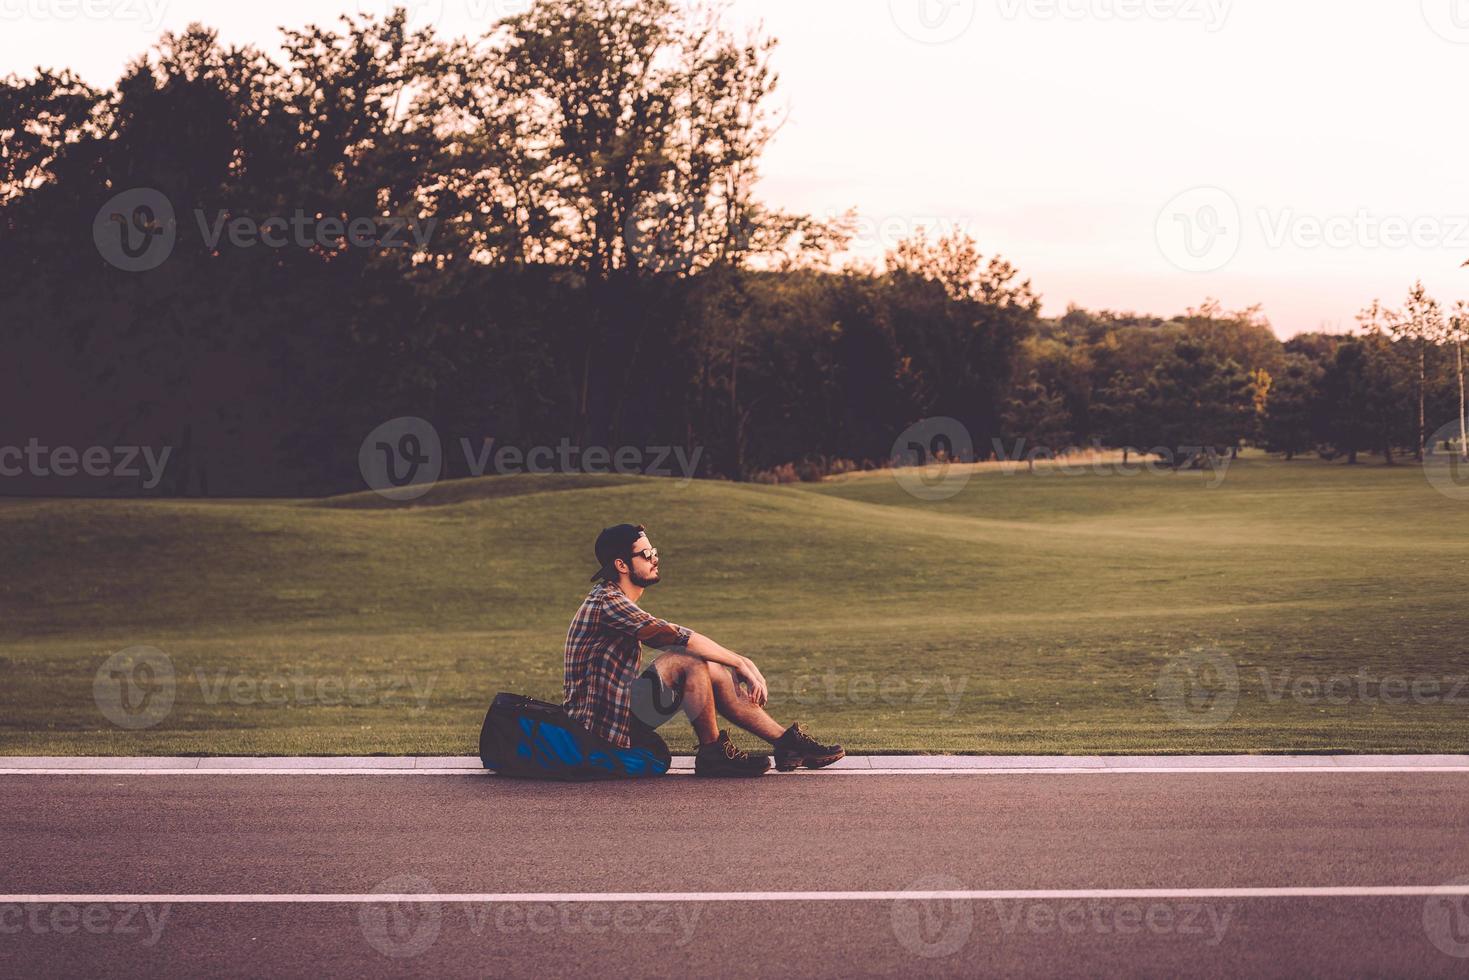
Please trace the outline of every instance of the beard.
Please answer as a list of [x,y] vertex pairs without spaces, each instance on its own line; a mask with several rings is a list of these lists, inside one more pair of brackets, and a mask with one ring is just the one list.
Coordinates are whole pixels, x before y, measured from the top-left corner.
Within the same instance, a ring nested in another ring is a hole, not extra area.
[[631,582],[636,586],[640,588],[646,588],[660,581],[660,575],[659,570],[654,569],[650,577],[646,577],[634,570],[630,570],[629,575]]

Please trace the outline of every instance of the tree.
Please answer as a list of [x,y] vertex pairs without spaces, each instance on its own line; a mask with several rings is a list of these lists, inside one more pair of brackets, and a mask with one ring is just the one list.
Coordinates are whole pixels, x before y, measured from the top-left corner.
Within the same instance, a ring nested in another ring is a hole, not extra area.
[[1019,445],[1022,440],[1033,447],[1025,454],[1031,473],[1038,452],[1053,458],[1067,443],[1070,437],[1070,420],[1062,397],[1051,393],[1035,371],[1031,371],[1025,383],[1017,386],[1002,418],[1008,434]]
[[1070,421],[1070,433],[1074,445],[1082,445],[1095,436],[1096,421],[1093,415],[1093,364],[1090,351],[1078,338],[1060,333],[1054,329],[1054,324],[1042,321],[1036,333],[1022,343],[1017,357],[1016,376],[1024,378],[1033,370],[1048,390],[1061,397]]
[[896,341],[907,357],[924,413],[952,415],[967,427],[976,446],[987,446],[1000,437],[1006,396],[1012,383],[1021,344],[1035,332],[1041,301],[1015,267],[998,255],[985,260],[971,237],[964,233],[932,239],[922,230],[900,243],[887,256],[883,280]]
[[1463,345],[1469,338],[1469,305],[1462,301],[1456,302],[1453,314],[1448,322],[1447,339],[1454,344],[1458,395],[1459,423],[1459,451],[1461,458],[1469,458],[1469,425],[1466,421],[1465,371],[1464,366]]
[[1096,421],[1099,438],[1108,446],[1123,449],[1123,466],[1128,464],[1130,452],[1134,449],[1143,450],[1147,432],[1154,428],[1144,414],[1146,391],[1123,372],[1116,372],[1104,387],[1098,388],[1093,405],[1093,415]]
[[1380,333],[1345,338],[1337,347],[1333,360],[1326,368],[1321,383],[1323,402],[1329,420],[1328,437],[1335,451],[1348,455],[1348,464],[1356,464],[1360,451],[1376,449],[1382,453],[1386,464],[1392,465],[1394,446],[1399,444],[1403,429],[1401,408],[1404,388],[1400,359],[1393,352],[1389,341]]
[[489,172],[477,175],[496,187],[495,199],[521,222],[522,239],[603,279],[620,270],[686,273],[718,261],[738,261],[750,241],[757,210],[752,194],[758,159],[774,129],[764,103],[777,83],[768,59],[775,42],[757,35],[739,43],[722,26],[717,8],[680,6],[669,0],[560,0],[534,4],[529,11],[502,20],[485,42],[493,53],[486,59],[480,45],[459,48],[455,61],[468,67],[467,84],[457,97],[468,117],[513,140],[467,146]]
[[1208,299],[1198,308],[1189,308],[1184,315],[1173,320],[1181,325],[1186,335],[1202,344],[1208,352],[1220,361],[1233,360],[1248,372],[1263,370],[1273,375],[1283,369],[1283,348],[1259,305],[1236,312],[1225,312],[1218,300]]
[[71,70],[58,73],[41,70],[35,79],[27,81],[12,75],[0,82],[0,207],[55,180],[83,139],[96,140],[105,135],[105,100],[103,94],[87,85]]
[[1187,463],[1195,469],[1206,459],[1211,461],[1223,446],[1236,447],[1250,434],[1254,418],[1254,385],[1249,375],[1232,359],[1222,361],[1207,352],[1200,342],[1188,339],[1179,341],[1171,352],[1153,369],[1144,386],[1146,417],[1155,428],[1158,443],[1176,451],[1175,467]]
[[1285,459],[1290,460],[1313,445],[1318,431],[1318,390],[1323,372],[1316,363],[1304,355],[1292,353],[1286,355],[1285,368],[1278,378],[1273,379],[1266,404],[1262,435],[1264,445],[1269,451],[1285,453]]
[[495,64],[475,90],[475,111],[515,135],[507,170],[512,183],[497,196],[507,210],[528,224],[520,238],[545,237],[536,247],[586,272],[594,291],[593,312],[575,337],[582,367],[577,392],[577,439],[615,438],[618,420],[634,387],[634,359],[650,312],[639,300],[639,291],[613,280],[662,274],[687,275],[719,262],[740,263],[749,252],[755,225],[764,214],[752,201],[758,159],[772,131],[765,104],[777,81],[768,61],[773,42],[757,37],[740,44],[721,27],[717,9],[680,7],[671,0],[562,0],[534,4],[528,12],[504,19],[490,37]]
[[1426,433],[1425,406],[1427,387],[1426,357],[1429,346],[1438,344],[1444,335],[1444,319],[1438,303],[1428,295],[1420,279],[1411,290],[1402,311],[1381,311],[1376,301],[1364,314],[1368,332],[1385,332],[1397,344],[1405,346],[1415,369],[1416,421],[1415,458],[1421,462],[1424,455]]

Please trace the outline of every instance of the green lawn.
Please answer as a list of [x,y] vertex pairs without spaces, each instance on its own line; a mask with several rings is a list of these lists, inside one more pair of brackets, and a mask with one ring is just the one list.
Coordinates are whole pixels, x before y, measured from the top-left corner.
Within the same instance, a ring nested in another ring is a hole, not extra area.
[[[445,484],[409,507],[364,494],[324,501],[0,501],[0,754],[472,754],[485,705],[501,689],[559,700],[562,640],[592,570],[591,541],[601,526],[624,520],[646,523],[664,558],[664,579],[643,605],[754,658],[771,681],[777,718],[800,718],[853,751],[1052,753],[1296,751],[1469,752],[1469,504],[1434,491],[1417,465],[1287,463],[1254,456],[1236,461],[1217,485],[1199,474],[976,474],[956,498],[928,502],[907,493],[890,474],[862,474],[816,486],[778,487],[617,477],[502,477]],[[174,676],[140,674],[130,689],[99,669],[112,654],[140,646],[162,651]],[[692,747],[687,725],[672,723],[674,749]]]

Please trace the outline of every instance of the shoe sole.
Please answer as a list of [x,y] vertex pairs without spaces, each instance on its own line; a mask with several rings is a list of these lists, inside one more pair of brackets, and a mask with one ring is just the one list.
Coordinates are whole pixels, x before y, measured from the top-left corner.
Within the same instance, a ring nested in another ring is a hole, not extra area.
[[775,769],[780,772],[788,772],[793,771],[804,766],[809,769],[819,769],[828,766],[845,757],[845,750],[824,756],[796,756],[777,759]]

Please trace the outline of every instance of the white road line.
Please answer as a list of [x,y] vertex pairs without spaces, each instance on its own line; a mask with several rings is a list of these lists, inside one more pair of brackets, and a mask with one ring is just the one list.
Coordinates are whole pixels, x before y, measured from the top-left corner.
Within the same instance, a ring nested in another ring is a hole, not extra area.
[[81,893],[0,895],[0,904],[69,904],[92,903],[201,904],[551,903],[646,903],[829,902],[960,900],[1022,901],[1079,900],[1334,898],[1469,896],[1469,885],[1429,885],[1425,886],[1324,886],[1014,890],[681,892],[499,893],[191,894],[87,894]]
[[[1364,773],[1405,773],[1426,774],[1469,773],[1469,766],[1279,766],[1212,766],[1081,768],[1077,767],[1037,768],[998,767],[982,768],[897,768],[798,770],[791,773],[768,773],[773,777],[795,776],[1024,776],[1045,775],[1098,776],[1126,774],[1164,775],[1193,774],[1277,774],[1286,773],[1341,774]],[[0,776],[370,776],[441,776],[484,777],[488,775],[484,770],[459,768],[387,769],[324,767],[314,768],[36,768],[0,768]],[[667,775],[693,776],[692,769],[671,769]]]
[[119,768],[0,768],[0,776],[47,776],[70,775],[103,776],[254,776],[334,776],[345,775],[379,777],[386,776],[488,776],[484,770],[458,769],[387,769],[321,768],[181,769],[159,768],[124,769]]

